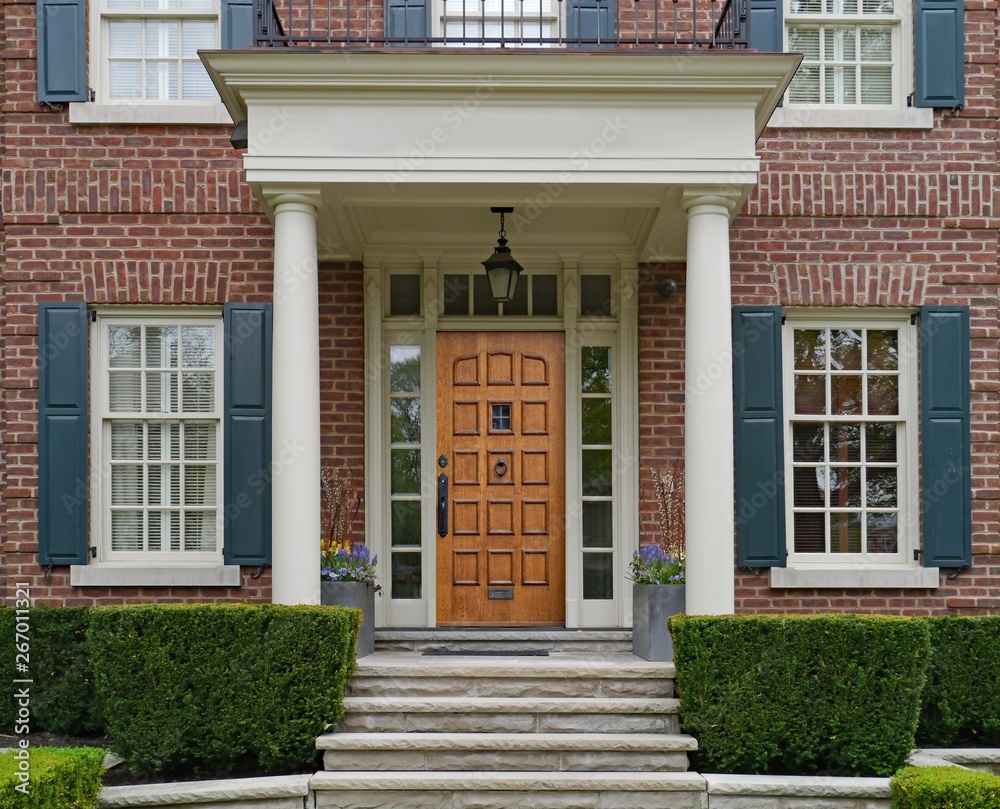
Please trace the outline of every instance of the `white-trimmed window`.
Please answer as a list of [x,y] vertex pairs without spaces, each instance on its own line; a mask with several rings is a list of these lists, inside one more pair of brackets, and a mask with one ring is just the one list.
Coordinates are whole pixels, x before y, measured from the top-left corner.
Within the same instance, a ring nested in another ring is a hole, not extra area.
[[97,35],[99,46],[91,51],[99,56],[99,64],[92,67],[92,75],[99,76],[99,101],[113,103],[134,102],[164,104],[174,102],[210,102],[218,100],[215,89],[198,56],[198,50],[219,48],[220,42],[220,0],[94,0],[98,5]]
[[496,46],[501,38],[510,41],[522,40],[525,45],[537,47],[540,40],[551,40],[560,36],[558,13],[552,0],[443,0],[440,22],[448,45],[480,47],[484,41],[489,45]]
[[919,529],[916,500],[916,372],[914,356],[915,334],[908,315],[897,319],[868,319],[857,316],[800,318],[789,315],[784,334],[785,414],[788,546],[789,564],[910,564]]
[[94,518],[101,562],[220,562],[222,557],[222,515],[219,506],[222,483],[220,456],[222,444],[222,323],[219,317],[148,316],[144,317],[101,317],[98,322],[92,399],[98,420],[92,433],[92,451],[101,470],[99,508]]
[[905,68],[903,39],[910,40],[906,0],[788,0],[785,15],[786,52],[803,52],[804,58],[788,90],[787,104],[819,107],[883,107],[902,107],[904,95],[903,86]]

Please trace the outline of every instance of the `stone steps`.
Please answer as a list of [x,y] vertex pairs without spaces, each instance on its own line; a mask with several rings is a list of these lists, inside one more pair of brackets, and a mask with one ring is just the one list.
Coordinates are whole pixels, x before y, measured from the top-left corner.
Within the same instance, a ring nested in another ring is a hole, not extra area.
[[627,629],[587,630],[562,629],[376,629],[375,634],[375,651],[406,651],[410,652],[443,651],[459,651],[470,652],[491,651],[508,652],[512,651],[587,652],[601,654],[632,653],[632,631]]
[[456,773],[381,772],[325,773],[315,775],[311,784],[316,793],[316,809],[412,809],[427,807],[438,809],[510,809],[514,807],[529,809],[703,809],[707,804],[704,778],[692,773],[511,772],[507,773],[480,771]]
[[508,771],[593,771],[684,772],[688,765],[687,753],[698,746],[692,737],[679,734],[461,733],[388,733],[339,733],[320,736],[316,746],[324,752],[324,767],[330,771],[456,771],[479,770]]

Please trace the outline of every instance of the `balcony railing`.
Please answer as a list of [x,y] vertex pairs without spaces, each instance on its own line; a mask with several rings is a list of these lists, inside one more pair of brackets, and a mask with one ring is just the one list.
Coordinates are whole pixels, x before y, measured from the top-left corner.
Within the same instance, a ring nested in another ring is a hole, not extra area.
[[370,47],[400,47],[558,48],[562,47],[643,49],[748,48],[749,39],[749,0],[446,0],[437,0],[435,35],[410,34],[417,26],[403,26],[410,30],[401,34],[386,33],[384,22],[390,1],[396,20],[430,19],[423,14],[430,0],[277,0],[254,0],[257,46]]

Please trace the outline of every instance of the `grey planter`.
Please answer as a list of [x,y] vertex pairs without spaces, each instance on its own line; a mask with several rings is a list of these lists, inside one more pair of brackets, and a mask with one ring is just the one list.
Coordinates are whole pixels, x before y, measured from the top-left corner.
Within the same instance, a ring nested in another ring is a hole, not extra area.
[[334,582],[322,581],[321,586],[321,604],[326,605],[333,605],[350,607],[362,610],[364,615],[357,642],[357,657],[362,657],[374,653],[374,607],[375,591],[361,582]]
[[685,585],[633,585],[633,654],[650,661],[669,661],[673,659],[673,642],[667,627],[667,619],[672,615],[685,612]]

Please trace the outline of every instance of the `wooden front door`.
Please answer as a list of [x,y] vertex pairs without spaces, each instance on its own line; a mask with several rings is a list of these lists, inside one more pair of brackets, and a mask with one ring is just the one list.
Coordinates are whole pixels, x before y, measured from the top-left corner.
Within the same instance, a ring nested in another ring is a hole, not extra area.
[[563,625],[565,612],[564,560],[565,342],[564,333],[448,332],[437,334],[437,520],[437,621],[439,625]]

